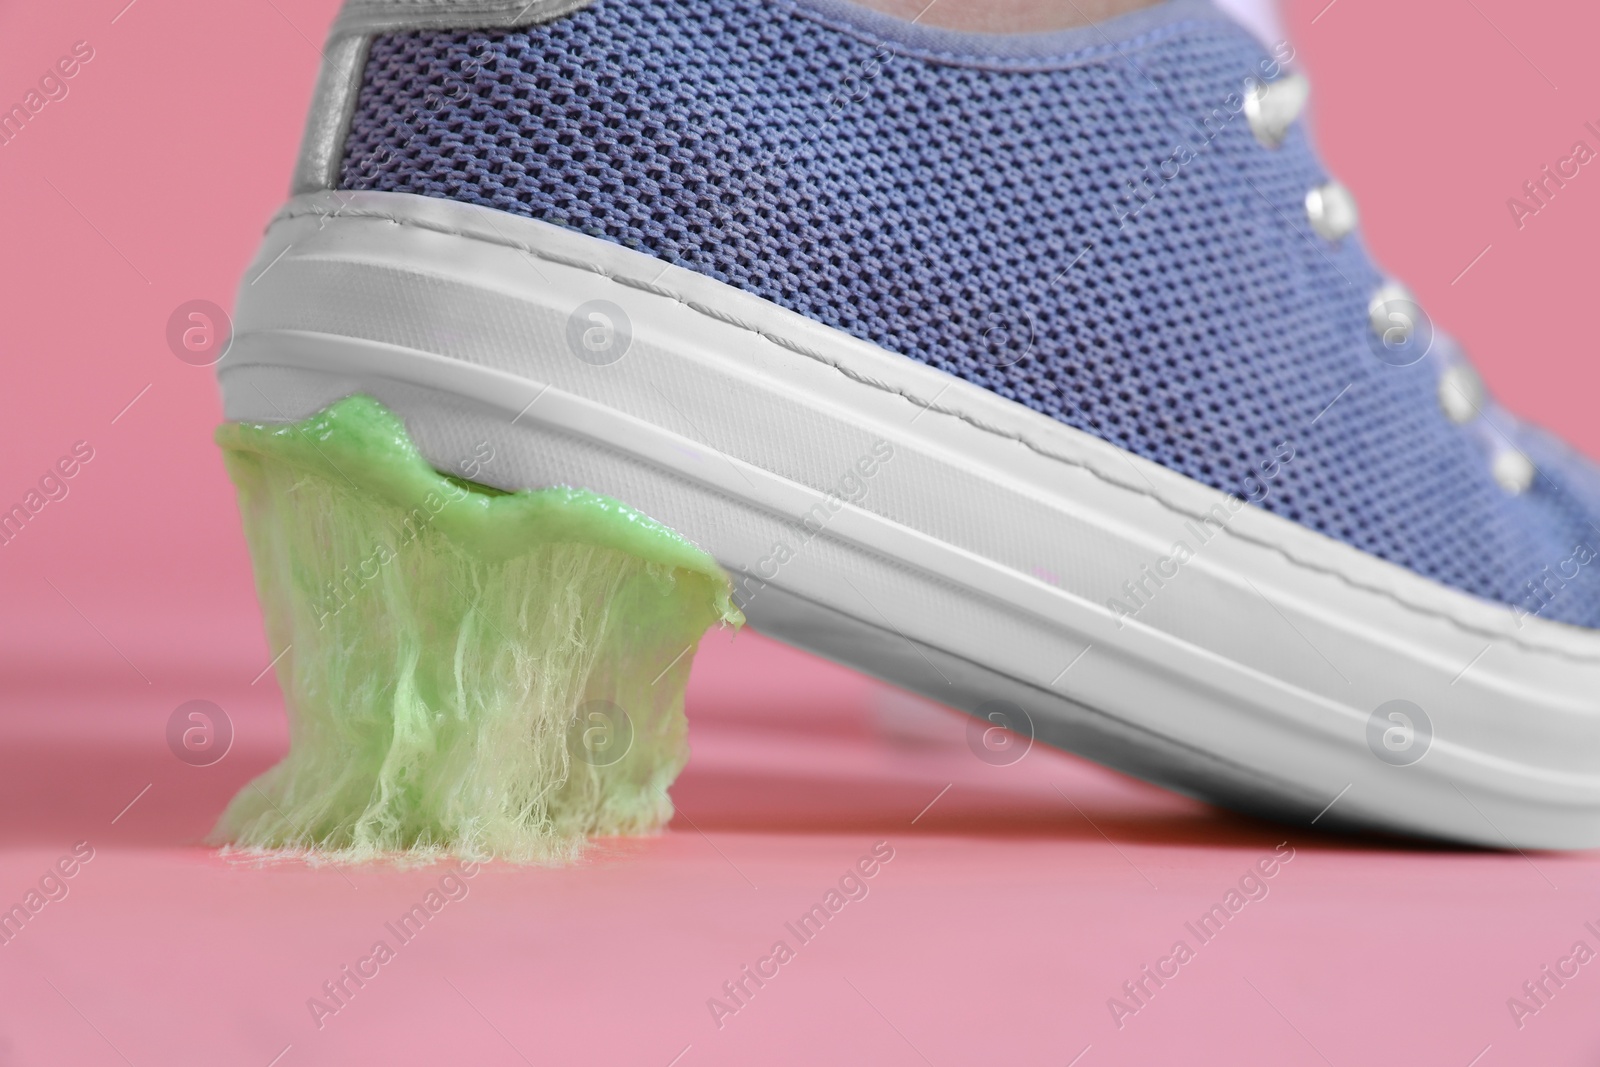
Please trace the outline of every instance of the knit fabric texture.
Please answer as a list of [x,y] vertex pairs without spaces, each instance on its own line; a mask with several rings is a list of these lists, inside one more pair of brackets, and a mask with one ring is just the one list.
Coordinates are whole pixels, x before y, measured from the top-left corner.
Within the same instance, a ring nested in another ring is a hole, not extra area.
[[[1439,374],[1454,348],[1441,333],[1428,356],[1402,368],[1376,354],[1367,302],[1385,281],[1356,236],[1329,243],[1307,225],[1305,194],[1329,179],[1299,122],[1276,150],[1258,143],[1239,104],[1246,79],[1278,76],[1271,55],[1250,35],[1201,2],[1171,2],[1119,39],[1115,22],[1060,53],[994,48],[952,33],[957,49],[874,36],[818,0],[602,0],[523,32],[400,32],[373,41],[347,144],[342,187],[444,197],[546,221],[646,252],[948,373],[1417,573],[1529,614],[1587,627],[1600,626],[1600,567],[1571,563],[1599,545],[1600,489],[1588,463],[1492,406],[1472,427],[1452,425],[1437,402]],[[1490,474],[1495,450],[1519,447],[1540,469],[1528,492],[1509,494]]]

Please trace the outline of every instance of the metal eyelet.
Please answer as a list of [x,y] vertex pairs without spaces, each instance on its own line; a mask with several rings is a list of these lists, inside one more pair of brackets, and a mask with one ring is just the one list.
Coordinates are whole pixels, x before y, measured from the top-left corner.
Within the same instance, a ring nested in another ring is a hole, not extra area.
[[1307,218],[1313,230],[1326,241],[1338,242],[1355,230],[1358,223],[1358,210],[1353,195],[1341,184],[1335,180],[1309,190],[1306,195],[1305,206]]
[[1375,335],[1391,340],[1394,345],[1401,345],[1409,341],[1415,329],[1416,322],[1408,315],[1391,313],[1394,308],[1404,308],[1417,305],[1415,299],[1406,287],[1396,282],[1389,282],[1379,288],[1370,298],[1368,308],[1370,328]]
[[1438,385],[1438,401],[1446,417],[1454,424],[1463,425],[1473,421],[1480,415],[1487,398],[1486,390],[1481,378],[1473,368],[1463,363],[1450,366],[1441,376]]
[[1309,96],[1310,88],[1309,81],[1303,74],[1293,73],[1271,82],[1249,81],[1244,94],[1244,110],[1249,126],[1258,142],[1269,149],[1276,149],[1283,143],[1291,127],[1303,111]]
[[1532,485],[1536,472],[1534,465],[1522,452],[1508,448],[1497,453],[1493,459],[1492,468],[1493,477],[1503,490],[1512,495],[1520,495],[1528,490]]

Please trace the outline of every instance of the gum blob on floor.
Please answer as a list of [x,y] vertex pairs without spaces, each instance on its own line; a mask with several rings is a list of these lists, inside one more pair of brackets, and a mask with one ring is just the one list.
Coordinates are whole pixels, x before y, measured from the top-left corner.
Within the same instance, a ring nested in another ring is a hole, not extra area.
[[742,624],[727,575],[710,556],[674,532],[617,501],[580,489],[556,488],[506,493],[439,474],[422,458],[397,417],[372,398],[356,394],[297,424],[224,424],[216,434],[238,493],[266,626],[289,716],[291,748],[284,760],[241,790],[214,829],[211,841],[240,849],[282,850],[341,860],[454,855],[542,863],[571,861],[589,837],[653,833],[673,814],[667,790],[687,759],[683,696],[695,648],[708,626]]

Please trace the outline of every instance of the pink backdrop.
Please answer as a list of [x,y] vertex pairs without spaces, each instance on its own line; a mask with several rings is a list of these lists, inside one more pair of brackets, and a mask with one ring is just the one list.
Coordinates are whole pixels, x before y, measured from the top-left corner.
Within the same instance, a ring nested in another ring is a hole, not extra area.
[[[1,270],[0,506],[10,507],[81,440],[94,455],[0,557],[0,909],[20,901],[78,841],[94,852],[0,956],[0,1064],[345,1064],[362,1062],[869,1063],[1590,1064],[1600,1057],[1600,967],[1585,967],[1520,1028],[1505,1003],[1582,940],[1600,949],[1600,865],[1593,856],[1498,855],[1328,838],[1234,818],[1040,749],[1009,768],[982,764],[965,749],[962,720],[750,635],[710,641],[690,686],[695,758],[675,793],[683,813],[663,838],[611,846],[586,867],[559,871],[489,868],[319,1028],[307,1004],[445,872],[234,867],[195,845],[231,793],[281,754],[285,733],[262,635],[232,494],[209,436],[220,415],[212,374],[174,359],[163,336],[173,308],[197,297],[231,306],[234,284],[284,190],[333,0],[0,2],[0,105],[10,107],[83,40],[93,52],[18,138],[0,146]],[[1317,87],[1313,112],[1327,158],[1360,199],[1369,243],[1468,347],[1502,399],[1596,454],[1593,257],[1600,182],[1587,168],[1519,230],[1505,201],[1600,122],[1599,14],[1572,4],[1310,2],[1288,12],[1294,38]],[[850,905],[719,1026],[707,1005],[880,840],[895,853]],[[1254,901],[1118,1027],[1106,1002],[1163,957],[1192,921],[1285,839],[1294,851]],[[195,697],[220,703],[238,729],[232,751],[208,768],[179,763],[163,738],[171,710]]]

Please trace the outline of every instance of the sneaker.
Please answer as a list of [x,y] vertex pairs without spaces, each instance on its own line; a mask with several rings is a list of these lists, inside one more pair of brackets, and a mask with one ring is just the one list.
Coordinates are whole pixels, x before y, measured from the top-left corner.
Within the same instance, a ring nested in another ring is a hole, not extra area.
[[499,491],[571,486],[676,532],[726,569],[737,605],[758,631],[974,714],[974,755],[1003,764],[1036,739],[1188,794],[1290,823],[1373,828],[1497,847],[1578,848],[1600,845],[1600,529],[1600,477],[1589,462],[1494,404],[1459,346],[1367,254],[1351,196],[1320,163],[1301,118],[1309,90],[1288,46],[1266,47],[1204,0],[1173,0],[1086,28],[1035,35],[972,35],[909,23],[835,0],[348,0],[332,32],[292,191],[240,288],[233,343],[219,370],[229,421],[290,424],[359,393],[396,415],[428,466]]

